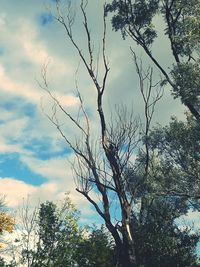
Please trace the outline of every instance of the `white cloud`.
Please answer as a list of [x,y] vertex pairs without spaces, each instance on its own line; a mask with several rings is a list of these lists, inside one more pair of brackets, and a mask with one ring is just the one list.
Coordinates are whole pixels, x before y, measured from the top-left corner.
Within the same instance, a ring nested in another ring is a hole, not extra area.
[[66,107],[64,106],[69,107],[79,105],[80,102],[79,101],[78,97],[76,97],[72,95],[68,94],[69,95],[58,93],[55,96],[56,98],[63,107]]
[[[40,105],[40,99],[45,93],[38,85],[34,76],[38,76],[37,80],[41,80],[41,71],[42,67],[47,61],[49,62],[48,69],[49,79],[55,77],[62,82],[63,77],[68,78],[72,77],[74,74],[74,68],[70,59],[65,60],[57,55],[56,51],[50,51],[48,42],[44,41],[39,34],[39,29],[36,23],[32,21],[27,17],[18,16],[14,19],[10,19],[10,15],[2,13],[0,16],[0,24],[5,23],[7,17],[6,27],[1,27],[0,30],[2,36],[4,36],[1,46],[6,49],[1,59],[0,70],[0,78],[1,82],[0,87],[0,91],[8,93],[8,94],[23,97],[27,101]],[[64,94],[57,95],[62,99],[63,104],[67,106],[72,106],[77,104],[77,100],[69,91]],[[58,87],[58,89],[63,87],[62,86]],[[39,75],[35,74],[39,72]]]
[[13,114],[13,111],[5,110],[4,108],[0,108],[1,119],[0,119],[3,123],[4,122],[8,121],[13,118],[15,114]]
[[15,119],[8,121],[0,126],[0,135],[4,137],[17,139],[21,137],[22,135],[22,133],[25,127],[27,127],[28,122],[28,118],[26,117],[20,117],[22,118]]
[[0,195],[5,195],[6,199],[6,203],[7,207],[14,208],[16,208],[22,204],[24,200],[28,197],[31,199],[31,205],[32,207],[37,206],[38,202],[42,202],[47,200],[51,200],[56,201],[61,195],[60,190],[62,189],[58,188],[58,184],[49,182],[43,184],[39,186],[34,186],[26,183],[22,181],[17,180],[13,178],[9,178],[5,177],[7,178],[0,178]]
[[9,207],[16,207],[22,202],[23,198],[25,198],[29,195],[35,193],[36,189],[34,186],[30,185],[27,184],[21,181],[16,180],[12,178],[1,178],[0,181],[0,194],[6,196],[6,205]]
[[29,87],[31,86],[23,82],[21,82],[13,81],[7,74],[3,66],[1,64],[0,66],[0,78],[1,82],[0,86],[0,90],[9,94],[23,97],[29,101],[31,102],[38,103],[39,103],[41,96],[41,92],[40,92],[35,88]]
[[33,153],[23,148],[23,144],[20,141],[23,135],[23,130],[27,127],[28,123],[28,119],[27,117],[23,117],[15,119],[14,117],[12,120],[12,116],[16,116],[11,112],[8,112],[6,116],[3,117],[4,122],[0,125],[0,153],[4,154],[5,153],[17,153],[21,154],[30,155]]
[[89,216],[93,215],[94,211],[91,207],[86,199],[82,195],[75,191],[74,187],[72,185],[61,183],[52,182],[50,181],[39,186],[34,186],[26,183],[22,181],[17,180],[13,178],[0,178],[0,195],[5,195],[6,199],[6,203],[7,207],[12,208],[14,212],[21,206],[22,206],[24,202],[28,198],[32,208],[37,207],[39,203],[45,202],[47,200],[56,202],[65,198],[66,192],[69,192],[69,196],[73,203],[77,206],[78,210],[80,210],[82,215],[85,219]]
[[200,229],[200,213],[197,211],[189,210],[186,215],[181,216],[177,221],[178,221],[183,228],[187,226],[191,227],[192,229],[192,231],[199,231]]
[[24,154],[31,155],[32,153],[33,152],[23,149],[22,146],[19,144],[7,144],[5,140],[4,142],[1,138],[0,143],[0,153],[4,154],[7,153],[15,153]]
[[[18,96],[25,98],[26,100],[39,106],[41,98],[43,97],[45,93],[42,89],[38,87],[37,83],[35,81],[35,87],[33,87],[29,84],[27,84],[24,82],[13,81],[7,74],[3,66],[4,65],[0,65],[0,78],[1,82],[0,87],[0,91],[2,91],[11,95]],[[57,93],[58,100],[59,100],[62,105],[67,106],[73,106],[78,104],[79,103],[78,98],[72,95],[67,93],[65,94]]]
[[33,172],[43,176],[51,180],[59,182],[57,181],[66,181],[66,186],[71,185],[69,187],[70,189],[73,182],[73,179],[70,178],[71,174],[71,169],[69,163],[67,162],[67,158],[63,157],[52,158],[47,160],[43,160],[31,157],[25,156],[21,156],[20,159],[23,163],[27,165]]

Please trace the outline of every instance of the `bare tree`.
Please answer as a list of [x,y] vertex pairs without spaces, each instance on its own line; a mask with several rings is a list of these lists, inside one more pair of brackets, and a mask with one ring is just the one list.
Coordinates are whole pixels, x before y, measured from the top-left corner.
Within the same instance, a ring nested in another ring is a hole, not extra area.
[[[134,170],[134,158],[141,140],[141,122],[133,116],[133,112],[128,112],[127,108],[123,107],[118,107],[115,112],[114,119],[109,120],[105,115],[103,107],[103,96],[106,89],[109,70],[108,62],[106,54],[106,27],[105,12],[103,18],[103,25],[102,48],[99,54],[102,58],[104,72],[101,80],[96,73],[91,37],[86,13],[87,1],[81,1],[80,7],[83,18],[83,24],[87,40],[87,49],[88,53],[87,58],[83,53],[72,32],[72,26],[74,22],[74,17],[70,11],[72,6],[68,3],[68,13],[63,14],[60,5],[60,1],[56,0],[56,13],[54,17],[64,28],[67,36],[75,50],[76,50],[92,81],[97,93],[96,104],[99,118],[100,132],[100,140],[98,139],[94,142],[92,138],[90,119],[84,106],[84,102],[76,84],[80,104],[79,117],[72,116],[60,103],[50,90],[47,77],[47,66],[44,66],[42,73],[43,83],[39,85],[48,93],[54,102],[52,115],[47,114],[48,118],[56,127],[68,145],[73,151],[75,156],[75,160],[72,165],[78,192],[84,196],[93,206],[104,221],[107,228],[111,233],[116,245],[116,253],[117,259],[116,266],[126,267],[137,266],[137,262],[135,250],[134,235],[131,229],[131,218],[133,210],[137,206],[138,200],[138,189],[141,185],[142,181],[133,177],[129,180],[126,172],[130,169]],[[152,101],[151,95],[154,85],[152,79],[152,69],[148,69],[147,72],[143,72],[142,68],[133,52],[137,72],[139,76],[141,92],[145,103],[145,136],[147,137],[155,105],[160,97],[159,91]],[[57,114],[58,110],[64,113],[67,119],[71,121],[79,131],[82,137],[79,140],[71,138],[66,134],[58,118]],[[149,157],[148,152],[148,143],[146,143],[146,176],[148,172]],[[80,114],[84,120],[80,122]],[[117,208],[117,214],[115,217],[115,211]]]
[[[16,221],[16,223],[14,229],[14,235],[10,241],[9,242],[9,248],[10,250],[8,254],[9,254],[11,258],[13,263],[20,266],[25,264],[26,262],[26,267],[32,267],[35,260],[33,256],[32,257],[31,252],[35,250],[38,240],[39,242],[39,237],[37,233],[38,228],[37,223],[38,210],[38,206],[36,207],[31,206],[31,200],[29,196],[27,196],[27,198],[22,200],[24,201],[23,202],[21,206],[19,206],[15,213]],[[25,261],[23,260],[26,259]]]

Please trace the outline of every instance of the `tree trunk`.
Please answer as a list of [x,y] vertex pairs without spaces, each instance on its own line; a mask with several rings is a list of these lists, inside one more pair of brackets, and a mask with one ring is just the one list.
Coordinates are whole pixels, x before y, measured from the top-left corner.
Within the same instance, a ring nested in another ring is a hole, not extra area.
[[130,232],[128,231],[126,226],[120,229],[121,234],[119,234],[117,230],[112,224],[107,222],[106,225],[107,229],[109,230],[113,237],[115,241],[116,249],[116,267],[136,267],[136,257],[134,243],[131,237],[130,236]]
[[128,242],[124,242],[119,249],[118,247],[117,249],[118,263],[117,267],[136,267],[136,261],[134,249]]

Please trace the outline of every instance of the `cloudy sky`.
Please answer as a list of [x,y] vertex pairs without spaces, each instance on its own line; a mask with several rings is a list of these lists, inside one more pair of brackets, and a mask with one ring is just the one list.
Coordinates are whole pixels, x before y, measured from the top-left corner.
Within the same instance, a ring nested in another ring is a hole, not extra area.
[[[62,27],[52,19],[49,13],[49,7],[53,12],[54,0],[42,0],[0,0],[1,5],[0,18],[0,139],[0,193],[6,196],[6,202],[9,207],[16,208],[27,195],[31,195],[35,202],[51,199],[56,200],[63,197],[65,192],[70,191],[72,200],[76,203],[87,219],[95,214],[84,199],[76,192],[69,161],[74,157],[55,128],[44,114],[51,114],[52,103],[47,94],[39,85],[42,81],[41,72],[44,65],[48,63],[47,76],[50,90],[59,100],[65,108],[74,115],[78,109],[78,100],[75,88],[75,79],[78,79],[79,89],[95,132],[98,130],[98,118],[96,113],[95,102],[96,93],[82,65],[79,66],[79,59],[74,49],[68,40]],[[110,19],[108,19],[107,52],[109,59],[110,72],[104,100],[104,105],[107,115],[115,104],[124,104],[132,106],[136,115],[142,114],[143,107],[138,85],[138,80],[129,50],[130,44],[139,56],[143,57],[144,63],[148,62],[142,52],[129,41],[123,41],[119,33],[112,32],[110,26]],[[101,47],[102,29],[102,2],[97,0],[90,0],[88,7],[88,23],[91,30],[92,40],[97,59],[98,51]],[[181,116],[182,110],[178,102],[174,102],[168,91],[158,105],[155,115],[155,120],[165,124],[174,113]],[[82,50],[86,56],[85,34],[83,29],[81,14],[77,10],[76,21],[73,27],[74,35]],[[159,43],[155,44],[154,50],[165,65],[170,64],[170,59],[167,53],[168,45],[163,34]],[[77,133],[66,119],[60,115],[67,136],[73,138]],[[78,9],[78,1],[74,0],[74,4]],[[101,65],[98,70],[101,72]]]

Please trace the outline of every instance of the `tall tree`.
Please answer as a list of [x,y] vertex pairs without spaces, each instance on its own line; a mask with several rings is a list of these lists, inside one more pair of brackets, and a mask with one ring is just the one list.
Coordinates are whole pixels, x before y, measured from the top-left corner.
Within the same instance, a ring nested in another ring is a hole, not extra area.
[[[80,193],[93,205],[97,212],[103,219],[107,228],[115,241],[116,246],[118,266],[132,266],[136,263],[134,241],[130,231],[130,218],[132,206],[134,202],[134,197],[127,193],[124,181],[124,174],[127,167],[131,162],[131,158],[136,148],[139,141],[139,132],[140,126],[138,121],[131,115],[128,117],[126,109],[118,110],[116,115],[118,118],[115,124],[109,125],[104,113],[103,104],[103,96],[106,89],[106,85],[109,69],[106,54],[106,28],[105,13],[103,17],[103,31],[101,57],[102,57],[103,67],[102,79],[97,76],[94,64],[94,58],[89,27],[88,24],[86,12],[87,1],[81,1],[80,7],[83,18],[83,24],[87,40],[88,58],[87,60],[72,33],[72,27],[74,20],[69,2],[67,2],[67,13],[63,14],[65,8],[61,9],[60,1],[56,1],[56,11],[55,18],[64,28],[67,36],[80,57],[92,81],[97,93],[96,103],[100,122],[100,145],[95,147],[91,137],[91,127],[89,117],[84,106],[80,93],[78,92],[80,103],[80,110],[79,114],[84,118],[84,125],[80,122],[79,118],[74,117],[67,111],[62,106],[56,98],[52,94],[49,88],[46,73],[46,68],[44,68],[43,75],[44,82],[41,86],[47,91],[54,101],[54,112],[53,116],[48,116],[51,121],[58,129],[68,145],[75,152],[76,161],[73,168],[77,185],[76,190]],[[73,142],[65,133],[58,120],[56,115],[57,109],[60,109],[74,124],[80,132],[84,139],[79,142]],[[119,211],[119,220],[118,222],[113,218],[111,213],[117,204]],[[91,195],[92,189],[99,195],[100,203]]]

